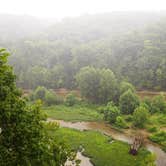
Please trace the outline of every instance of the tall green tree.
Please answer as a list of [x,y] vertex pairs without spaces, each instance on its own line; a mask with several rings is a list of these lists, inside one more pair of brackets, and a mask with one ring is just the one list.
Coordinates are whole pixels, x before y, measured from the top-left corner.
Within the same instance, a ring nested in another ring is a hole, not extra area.
[[143,128],[147,121],[148,120],[149,112],[145,107],[141,106],[137,108],[136,108],[133,114],[133,123],[136,127]]
[[0,166],[31,166],[42,165],[40,166],[52,165],[56,166],[63,165],[67,158],[67,151],[62,148],[62,147],[57,145],[47,134],[44,126],[43,117],[40,111],[39,105],[30,106],[30,107],[26,105],[25,101],[22,99],[20,91],[16,88],[15,81],[15,76],[11,67],[7,63],[7,57],[10,55],[4,49],[0,49],[0,126],[1,130],[0,137]]
[[104,109],[104,119],[110,122],[111,123],[115,123],[116,119],[120,114],[120,111],[117,106],[113,105],[115,104],[111,102],[110,101]]
[[120,109],[123,114],[129,114],[133,113],[135,109],[139,104],[139,100],[138,96],[129,89],[120,96],[119,103]]
[[99,93],[100,101],[101,103],[105,103],[109,101],[113,101],[117,102],[119,95],[119,89],[117,80],[113,72],[109,69],[102,69],[99,71],[100,77],[100,84]]
[[82,96],[88,99],[92,102],[97,102],[95,103],[99,102],[99,96],[100,80],[100,76],[97,69],[96,69],[92,67],[87,66],[87,67],[82,68],[78,74],[77,74],[76,78],[81,92]]
[[135,92],[135,88],[131,83],[124,81],[123,80],[120,84],[120,94],[124,94],[123,93],[130,89],[133,93]]
[[82,95],[91,101],[97,103],[106,103],[111,100],[116,101],[118,97],[118,87],[117,80],[113,72],[109,69],[95,69],[97,68],[87,66],[87,67],[82,68],[78,74],[77,74],[76,78],[81,91]]

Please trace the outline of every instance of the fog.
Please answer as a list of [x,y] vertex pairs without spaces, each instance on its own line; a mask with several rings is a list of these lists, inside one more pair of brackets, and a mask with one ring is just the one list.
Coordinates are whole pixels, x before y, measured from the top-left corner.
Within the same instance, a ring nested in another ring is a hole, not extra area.
[[140,11],[156,11],[165,10],[166,8],[166,1],[164,0],[115,0],[63,0],[13,0],[15,1],[9,0],[0,0],[1,5],[0,6],[0,13],[17,14],[25,15],[30,15],[38,17],[55,18],[60,19],[66,17],[70,17],[77,16],[85,14],[91,14],[107,12],[116,11],[131,11],[135,10]]

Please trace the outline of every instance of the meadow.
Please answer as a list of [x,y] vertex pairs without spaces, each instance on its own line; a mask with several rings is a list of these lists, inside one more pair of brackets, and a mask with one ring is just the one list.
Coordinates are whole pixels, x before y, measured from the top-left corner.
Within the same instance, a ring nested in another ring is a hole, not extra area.
[[77,151],[78,150],[80,149],[80,145],[84,150],[83,155],[87,156],[89,157],[91,162],[96,166],[132,166],[147,166],[147,161],[153,156],[149,155],[152,154],[146,150],[142,148],[141,147],[137,156],[134,156],[130,154],[129,153],[130,146],[126,143],[119,141],[113,140],[112,138],[95,131],[81,131],[73,129],[64,128],[60,128],[58,129],[53,129],[49,131],[50,135],[54,137],[56,139],[66,143],[71,148]]
[[52,105],[54,106],[44,107],[42,108],[45,113],[47,113],[48,117],[53,119],[69,121],[75,122],[78,121],[102,121],[104,116],[97,111],[97,106],[83,105],[75,105],[71,107],[63,105]]

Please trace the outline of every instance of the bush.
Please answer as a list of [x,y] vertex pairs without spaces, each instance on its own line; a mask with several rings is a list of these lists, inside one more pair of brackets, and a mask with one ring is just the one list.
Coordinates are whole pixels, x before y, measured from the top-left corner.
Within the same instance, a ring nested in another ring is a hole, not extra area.
[[111,102],[110,101],[104,109],[104,119],[109,121],[111,123],[115,123],[116,119],[116,117],[120,115],[120,110],[117,108],[119,107],[117,107]]
[[151,109],[152,113],[158,112],[165,113],[166,113],[166,104],[165,97],[162,93],[161,95],[159,95],[153,98],[152,103],[152,111]]
[[146,97],[144,98],[142,103],[144,103],[149,111],[152,112],[152,99],[148,97]]
[[76,94],[70,93],[66,96],[65,100],[65,104],[68,106],[72,106],[75,105],[78,101],[76,96],[74,95]]
[[161,145],[163,150],[166,151],[166,132],[165,131],[162,131],[158,132],[154,134],[149,137],[150,140]]
[[131,115],[127,115],[125,118],[126,121],[128,122],[132,122],[133,120],[133,116]]
[[157,130],[157,127],[153,126],[154,127],[151,127],[147,129],[148,131],[154,133],[152,132],[157,132],[158,128]]
[[125,92],[120,96],[120,100],[119,103],[120,109],[123,114],[129,114],[133,113],[135,109],[139,104],[139,99],[137,95],[130,90],[129,90]]
[[55,92],[47,90],[45,87],[37,87],[37,88],[34,93],[31,93],[29,97],[31,101],[32,99],[32,101],[35,100],[39,100],[39,99],[43,101],[43,102],[49,106],[55,104],[62,104],[63,102],[63,98],[61,96],[57,96],[55,93]]
[[135,87],[131,84],[129,82],[123,81],[122,83],[121,81],[120,88],[120,94],[122,94],[127,91],[130,90],[134,93],[135,93]]
[[44,87],[40,86],[38,86],[35,91],[33,95],[33,99],[36,100],[38,100],[39,99],[44,101],[45,100],[45,96],[48,90]]
[[164,141],[166,141],[166,132],[165,131],[161,131],[157,133],[156,133],[151,136],[150,137],[150,138],[153,142],[160,143]]
[[158,118],[158,122],[161,124],[166,125],[166,116],[161,114],[160,115]]
[[124,117],[118,116],[117,115],[115,125],[118,127],[123,128],[127,128],[127,124],[123,118]]
[[49,91],[48,90],[45,96],[45,103],[49,106],[55,104],[56,104],[56,96],[53,92]]
[[134,126],[141,128],[143,128],[148,119],[149,113],[149,111],[144,107],[143,106],[139,106],[139,107],[135,109],[133,116],[133,122]]

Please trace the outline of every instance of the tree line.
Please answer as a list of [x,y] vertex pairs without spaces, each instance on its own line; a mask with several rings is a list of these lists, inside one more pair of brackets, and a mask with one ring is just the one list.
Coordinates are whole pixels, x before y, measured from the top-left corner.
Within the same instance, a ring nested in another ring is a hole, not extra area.
[[[166,28],[165,15],[161,14],[157,15],[153,13],[111,13],[113,14],[89,15],[71,19],[65,19],[44,31],[39,31],[40,33],[33,36],[21,38],[14,41],[8,40],[4,42],[0,40],[0,45],[7,47],[12,52],[12,56],[10,58],[10,63],[14,68],[17,78],[17,86],[27,89],[33,89],[39,86],[44,86],[52,89],[63,87],[71,89],[77,88],[77,83],[75,78],[78,72],[84,67],[88,66],[96,68],[104,68],[111,69],[116,75],[121,80],[125,79],[134,85],[138,89],[166,90],[166,56],[165,52],[166,38]],[[116,17],[116,22],[114,21]]]

